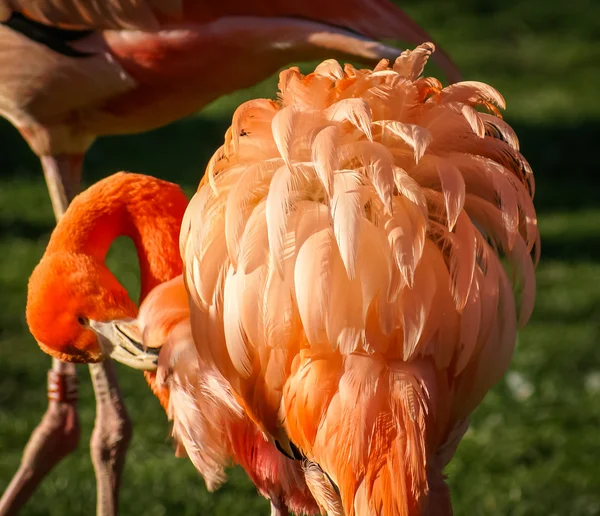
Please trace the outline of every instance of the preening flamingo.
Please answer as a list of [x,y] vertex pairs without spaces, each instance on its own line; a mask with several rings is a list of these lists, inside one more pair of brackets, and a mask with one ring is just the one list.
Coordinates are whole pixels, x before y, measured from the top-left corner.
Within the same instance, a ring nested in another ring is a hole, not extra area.
[[[400,38],[417,44],[429,36],[388,0],[307,1],[269,0],[265,1],[227,0],[213,2],[198,0],[0,0],[0,114],[14,123],[41,161],[57,220],[79,188],[83,156],[98,135],[142,132],[191,114],[219,96],[259,81],[290,61],[340,56],[371,62],[394,53],[391,48],[367,39]],[[78,446],[79,428],[76,405],[77,386],[74,366],[54,361],[48,379],[49,408],[28,444],[20,468],[0,501],[0,515],[15,512],[28,498],[48,471]],[[98,483],[98,512],[113,514],[117,503],[118,486],[131,429],[110,362],[90,367],[98,406],[91,447]],[[448,57],[440,54],[440,64],[453,80],[458,72]]]
[[[309,483],[317,502],[331,514],[451,515],[452,510],[443,472],[468,425],[468,416],[509,367],[518,328],[528,321],[535,298],[535,265],[539,256],[539,236],[533,203],[534,183],[532,171],[519,150],[517,137],[497,110],[505,104],[500,94],[483,83],[463,82],[443,88],[438,80],[420,76],[434,46],[427,43],[404,53],[390,66],[384,59],[370,72],[328,60],[306,77],[294,68],[281,73],[279,101],[255,100],[238,107],[222,148],[215,153],[198,191],[187,208],[180,241],[194,342],[200,359],[215,363],[241,402],[246,413],[290,455],[298,451],[325,474]],[[69,280],[69,270],[58,278],[41,263],[31,278],[27,319],[33,334],[48,353],[65,359],[106,358],[110,349],[100,331],[91,334],[85,348],[65,335],[43,333],[50,320],[76,321],[78,310],[53,302],[53,293]],[[104,286],[104,314],[116,306],[111,285]],[[331,482],[336,486],[343,507],[331,506]],[[53,317],[43,316],[49,305]]]
[[[262,432],[243,412],[227,383],[214,366],[198,359],[191,332],[188,298],[181,274],[183,265],[177,248],[181,222],[187,201],[179,188],[173,184],[142,175],[119,173],[102,180],[75,198],[54,231],[45,254],[31,280],[32,290],[55,297],[58,312],[47,306],[30,305],[29,315],[45,328],[39,337],[44,344],[68,340],[74,349],[82,350],[76,360],[83,362],[96,361],[98,357],[89,344],[96,339],[93,330],[109,336],[113,342],[120,343],[117,337],[127,335],[136,342],[133,351],[148,350],[135,357],[125,346],[110,349],[114,358],[134,368],[146,369],[146,379],[173,423],[173,435],[180,453],[188,456],[204,478],[209,489],[214,490],[225,481],[224,468],[233,460],[244,468],[261,493],[271,501],[273,515],[286,515],[288,507],[298,514],[316,514],[318,509],[305,483],[300,463],[287,458],[266,440]],[[104,264],[104,258],[114,239],[122,234],[133,238],[140,259],[142,304],[136,320],[136,306]],[[66,268],[77,272],[59,287],[60,277]],[[63,317],[67,304],[69,312],[79,315],[72,319]],[[113,319],[121,322],[113,326]]]

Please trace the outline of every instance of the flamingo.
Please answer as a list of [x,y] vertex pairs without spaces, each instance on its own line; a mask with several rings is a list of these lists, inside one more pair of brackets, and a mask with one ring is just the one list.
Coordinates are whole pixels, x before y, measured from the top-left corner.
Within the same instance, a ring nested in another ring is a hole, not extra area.
[[[395,51],[367,38],[404,38],[416,44],[429,36],[388,0],[317,1],[289,2],[285,0],[250,1],[228,0],[217,2],[186,0],[110,0],[102,3],[89,0],[0,0],[0,114],[13,123],[40,159],[57,221],[79,188],[83,157],[98,135],[140,132],[158,127],[195,112],[219,96],[256,83],[290,61],[317,59],[333,55],[373,62]],[[75,367],[55,359],[48,375],[49,407],[26,447],[20,467],[0,501],[0,515],[18,511],[52,467],[77,447],[80,432],[76,404],[78,390]],[[118,486],[132,430],[111,363],[89,366],[97,401],[97,414],[90,448],[97,478],[98,513],[113,514],[117,505]],[[448,57],[440,54],[440,64],[451,79],[458,77],[457,69]]]
[[[193,339],[200,360],[216,365],[247,415],[287,454],[307,460],[307,482],[319,506],[332,515],[450,515],[451,501],[443,474],[468,426],[469,415],[504,374],[512,356],[517,330],[529,320],[535,300],[535,266],[539,258],[539,235],[533,199],[534,179],[514,132],[499,114],[504,98],[489,85],[471,81],[443,87],[437,79],[421,75],[435,47],[428,42],[402,54],[392,65],[384,59],[369,71],[327,60],[305,77],[295,67],[281,73],[279,100],[256,99],[240,106],[185,215],[180,238]],[[55,268],[44,258],[30,277],[27,313],[29,328],[44,351],[67,360],[97,361],[134,352],[149,362],[135,336],[116,337],[114,327],[126,322],[128,314],[118,306],[117,286],[90,274],[102,294],[102,317],[87,308],[77,267],[65,267],[57,256]],[[86,339],[84,347],[55,320],[71,326]],[[76,323],[81,313],[90,320],[84,327]]]
[[[243,467],[263,495],[271,501],[273,515],[285,515],[289,506],[295,513],[316,514],[317,507],[305,484],[300,464],[288,459],[264,438],[258,427],[245,416],[224,379],[209,363],[199,361],[191,335],[189,307],[182,275],[182,264],[178,249],[178,237],[187,200],[177,185],[139,174],[117,173],[97,183],[75,198],[54,231],[42,261],[55,277],[64,266],[80,271],[80,279],[86,286],[81,300],[86,306],[76,310],[82,314],[75,326],[59,323],[58,335],[69,338],[77,348],[84,349],[78,361],[89,362],[95,359],[94,355],[88,355],[86,341],[91,335],[86,325],[102,332],[100,320],[112,320],[116,315],[128,318],[115,328],[116,333],[128,335],[150,350],[141,357],[135,357],[123,347],[115,347],[114,358],[132,367],[145,370],[146,380],[173,422],[173,434],[179,455],[187,455],[202,475],[211,492],[225,481],[224,468],[231,458]],[[142,303],[138,314],[134,303],[104,264],[106,253],[116,236],[127,235],[133,239],[140,259]],[[112,308],[102,314],[105,290],[98,288],[100,275],[119,290],[109,296],[117,296],[120,309],[117,315]],[[56,331],[47,325],[43,341],[52,342]],[[42,317],[51,317],[45,307]],[[150,358],[150,368],[142,358]],[[167,250],[164,254],[155,252],[161,248]],[[46,282],[41,288],[53,288]],[[160,348],[160,355],[151,352]],[[59,303],[69,303],[67,297]]]

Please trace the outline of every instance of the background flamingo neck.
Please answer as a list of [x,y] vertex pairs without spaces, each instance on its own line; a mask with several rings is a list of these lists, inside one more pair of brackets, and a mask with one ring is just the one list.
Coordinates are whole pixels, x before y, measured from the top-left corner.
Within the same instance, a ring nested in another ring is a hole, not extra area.
[[118,173],[101,181],[76,197],[53,234],[46,252],[50,253],[59,250],[87,254],[103,262],[112,243],[120,236],[126,236],[132,239],[136,248],[140,265],[141,289],[141,300],[158,284],[181,274],[182,266],[178,243],[182,219],[187,205],[186,197],[177,185],[148,176],[125,173]]

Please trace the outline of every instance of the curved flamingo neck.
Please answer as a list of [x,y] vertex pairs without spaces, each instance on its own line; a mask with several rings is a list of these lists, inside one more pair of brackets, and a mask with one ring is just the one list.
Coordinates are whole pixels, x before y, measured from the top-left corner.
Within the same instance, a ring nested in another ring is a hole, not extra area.
[[112,243],[120,236],[127,236],[134,242],[140,264],[141,300],[157,285],[182,273],[182,265],[178,242],[182,219],[188,202],[186,197],[177,185],[148,176],[122,172],[113,175],[97,183],[75,198],[51,237],[46,253],[61,251],[88,254],[103,263]]

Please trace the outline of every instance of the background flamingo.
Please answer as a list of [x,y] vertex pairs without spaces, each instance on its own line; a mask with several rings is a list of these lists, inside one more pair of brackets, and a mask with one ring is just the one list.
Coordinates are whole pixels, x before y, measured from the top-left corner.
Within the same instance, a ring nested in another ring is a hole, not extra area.
[[[101,4],[83,1],[47,0],[37,1],[1,0],[0,5],[0,114],[11,120],[41,160],[56,217],[60,217],[79,186],[83,156],[97,135],[145,131],[189,114],[224,93],[253,84],[287,62],[336,55],[372,60],[394,52],[388,47],[367,41],[355,32],[378,38],[403,37],[416,43],[428,37],[397,8],[385,1],[322,4],[308,1],[290,8],[289,2],[220,2],[216,5],[190,1],[177,1],[136,3],[113,1]],[[49,409],[29,442],[20,468],[0,502],[0,514],[16,510],[25,502],[49,469],[77,446],[79,431],[76,404],[77,387],[74,367],[54,361],[49,377]],[[114,512],[120,475],[131,429],[110,362],[91,368],[98,408],[92,443],[92,456],[98,479],[98,511]],[[457,71],[445,55],[440,62],[453,78]]]

